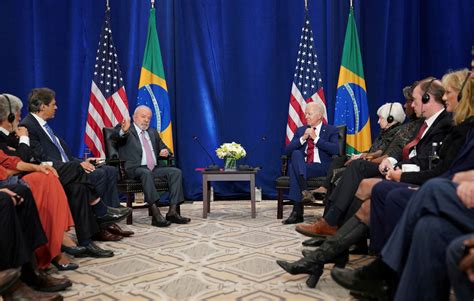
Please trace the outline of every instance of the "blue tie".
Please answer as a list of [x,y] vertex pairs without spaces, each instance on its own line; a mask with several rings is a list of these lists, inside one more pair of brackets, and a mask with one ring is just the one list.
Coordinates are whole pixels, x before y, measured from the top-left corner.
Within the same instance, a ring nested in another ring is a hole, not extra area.
[[69,161],[68,157],[65,152],[61,145],[59,144],[58,140],[54,134],[53,130],[50,127],[47,123],[44,126],[49,135],[52,140],[52,141],[60,152],[62,159],[63,162],[67,162]]

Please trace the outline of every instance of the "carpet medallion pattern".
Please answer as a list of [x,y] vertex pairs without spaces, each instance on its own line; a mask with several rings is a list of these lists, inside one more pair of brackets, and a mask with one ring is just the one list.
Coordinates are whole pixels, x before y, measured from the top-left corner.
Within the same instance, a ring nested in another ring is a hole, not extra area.
[[[212,210],[207,219],[202,219],[202,203],[184,204],[181,209],[184,216],[192,218],[192,223],[185,225],[172,224],[169,228],[150,227],[150,218],[145,209],[134,210],[134,224],[127,227],[135,232],[134,236],[118,242],[98,243],[101,247],[114,250],[115,257],[102,259],[84,258],[73,260],[80,265],[79,270],[59,273],[54,269],[50,270],[54,274],[67,276],[75,284],[62,295],[68,300],[238,300],[245,301],[300,300],[351,300],[349,293],[334,283],[329,274],[329,268],[325,271],[316,289],[310,289],[305,284],[306,276],[293,276],[286,273],[274,262],[278,259],[293,260],[300,258],[302,247],[301,242],[306,238],[294,231],[294,225],[282,225],[280,220],[276,220],[276,201],[263,201],[257,204],[257,219],[252,219],[250,215],[250,203],[246,201],[219,201],[212,203]],[[306,213],[308,221],[314,220],[314,216],[322,213],[322,209],[308,209]],[[353,260],[351,264],[359,264],[367,262],[368,258],[361,257]],[[285,217],[290,213],[285,210]]]

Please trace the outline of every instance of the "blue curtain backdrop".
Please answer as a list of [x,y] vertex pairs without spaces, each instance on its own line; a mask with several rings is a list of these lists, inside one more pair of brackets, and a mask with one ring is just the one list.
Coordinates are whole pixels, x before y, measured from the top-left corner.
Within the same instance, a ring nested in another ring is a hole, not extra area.
[[[207,165],[211,162],[192,137],[196,135],[218,163],[214,150],[220,143],[234,141],[242,143],[249,153],[242,163],[263,167],[256,178],[266,197],[275,196],[274,181],[279,172],[279,158],[283,148],[289,98],[304,12],[304,0],[157,0],[157,22],[173,115],[174,138],[178,164],[184,173],[186,198],[198,200],[201,196],[201,176],[193,169]],[[0,5],[0,91],[19,95],[25,104],[29,90],[34,87],[46,86],[56,90],[59,109],[52,123],[58,134],[65,138],[79,157],[83,154],[83,140],[93,66],[106,1],[90,0],[71,1],[53,0],[1,0]],[[395,100],[402,101],[401,89],[415,80],[430,75],[439,77],[448,70],[469,66],[471,46],[474,42],[474,2],[470,0],[402,0],[394,1],[356,0],[355,9],[367,86],[373,133],[378,133],[376,110],[382,103]],[[350,1],[309,0],[309,11],[328,104],[329,122],[333,120],[335,95],[343,42]],[[112,11],[112,29],[131,109],[135,107],[139,74],[145,43],[150,2],[146,0],[110,0]],[[247,184],[217,184],[216,193],[226,196],[236,196],[248,191]]]

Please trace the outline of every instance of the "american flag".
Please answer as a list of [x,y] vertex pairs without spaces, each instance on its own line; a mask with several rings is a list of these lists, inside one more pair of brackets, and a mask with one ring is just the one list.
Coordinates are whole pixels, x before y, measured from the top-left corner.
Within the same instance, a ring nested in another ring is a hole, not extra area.
[[109,127],[114,126],[122,121],[124,117],[129,117],[128,102],[126,94],[115,48],[113,44],[110,16],[110,8],[106,8],[105,19],[103,24],[95,62],[93,78],[91,88],[90,98],[86,128],[85,142],[95,157],[105,157],[104,141],[102,131],[103,127]]
[[291,141],[297,128],[303,126],[306,122],[304,114],[306,104],[313,101],[322,103],[325,109],[324,116],[324,123],[327,123],[327,115],[322,78],[318,65],[316,50],[314,46],[314,40],[313,35],[307,11],[302,29],[297,61],[291,93],[289,107],[288,119],[286,131],[286,145]]

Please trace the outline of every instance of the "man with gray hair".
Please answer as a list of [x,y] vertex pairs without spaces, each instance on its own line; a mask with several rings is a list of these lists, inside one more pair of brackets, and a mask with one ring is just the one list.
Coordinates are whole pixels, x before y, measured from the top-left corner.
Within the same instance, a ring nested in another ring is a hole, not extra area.
[[[129,177],[141,180],[144,192],[145,200],[150,206],[152,217],[152,226],[163,227],[169,226],[172,223],[184,224],[190,222],[190,219],[180,216],[178,207],[180,203],[184,201],[181,170],[175,167],[157,167],[158,157],[167,157],[171,155],[171,151],[161,139],[157,131],[149,127],[152,113],[149,107],[142,105],[136,108],[133,115],[133,125],[130,124],[130,120],[126,119],[116,126],[112,137],[118,144],[120,158],[125,159],[125,171]],[[166,176],[169,184],[170,196],[170,207],[165,219],[161,214],[157,204],[160,198],[154,183],[154,177]]]
[[289,199],[294,202],[293,210],[289,218],[283,221],[284,224],[293,224],[303,222],[303,207],[301,202],[302,196],[302,191],[307,189],[306,179],[312,177],[325,176],[332,160],[332,156],[339,154],[338,133],[338,129],[334,126],[323,124],[323,118],[325,110],[321,103],[311,102],[306,105],[305,112],[305,117],[307,125],[302,126],[297,129],[292,140],[286,147],[284,153],[291,156],[291,162],[288,169],[290,181]]

